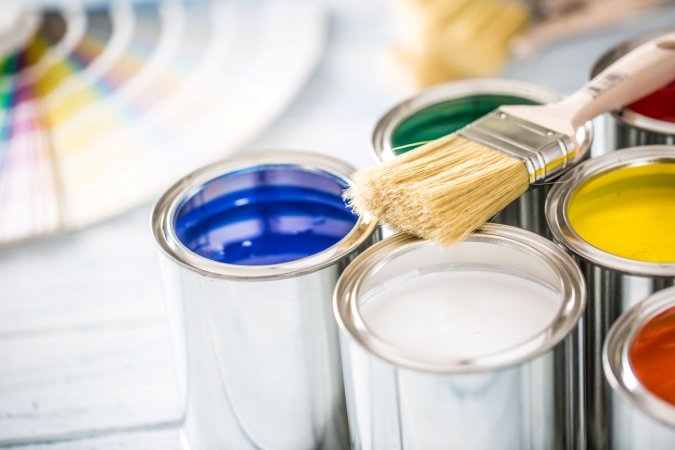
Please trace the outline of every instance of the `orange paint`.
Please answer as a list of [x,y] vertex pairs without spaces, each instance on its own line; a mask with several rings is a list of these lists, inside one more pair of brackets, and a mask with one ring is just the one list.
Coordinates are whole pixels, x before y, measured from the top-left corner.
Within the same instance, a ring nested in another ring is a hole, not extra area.
[[675,405],[675,306],[658,315],[645,324],[638,332],[629,350],[629,358],[631,366],[638,380],[650,391],[663,400]]

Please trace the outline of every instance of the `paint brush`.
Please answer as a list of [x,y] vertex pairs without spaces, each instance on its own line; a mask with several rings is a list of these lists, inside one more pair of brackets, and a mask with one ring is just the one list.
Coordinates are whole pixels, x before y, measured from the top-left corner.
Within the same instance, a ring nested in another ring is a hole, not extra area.
[[527,190],[530,185],[551,180],[583,157],[575,135],[585,122],[599,115],[632,102],[662,87],[675,78],[675,33],[668,33],[646,43],[616,61],[578,91],[560,102],[539,106],[504,106],[452,134],[426,144],[382,164],[356,172],[352,186],[344,194],[354,210],[360,214],[370,213],[381,222],[396,230],[409,233],[447,245],[461,239],[493,216]]

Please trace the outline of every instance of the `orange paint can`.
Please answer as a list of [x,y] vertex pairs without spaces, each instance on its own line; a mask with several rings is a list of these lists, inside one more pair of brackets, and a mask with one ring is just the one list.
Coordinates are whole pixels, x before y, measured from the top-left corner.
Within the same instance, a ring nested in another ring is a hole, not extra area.
[[608,388],[611,392],[612,407],[608,412],[612,448],[617,450],[640,449],[666,449],[675,448],[675,287],[670,287],[650,296],[622,314],[609,331],[603,350],[603,366]]

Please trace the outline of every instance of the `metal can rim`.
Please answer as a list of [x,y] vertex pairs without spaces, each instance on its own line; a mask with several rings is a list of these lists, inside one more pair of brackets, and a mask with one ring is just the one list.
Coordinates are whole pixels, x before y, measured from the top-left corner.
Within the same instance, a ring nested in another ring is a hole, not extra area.
[[670,427],[675,427],[675,406],[661,399],[647,389],[639,380],[633,371],[629,359],[629,349],[637,334],[644,325],[661,313],[675,306],[675,286],[660,291],[648,297],[629,309],[617,319],[610,329],[604,344],[602,354],[602,363],[606,379],[613,390],[618,391],[621,396],[629,401],[646,414],[658,421]]
[[487,372],[515,366],[545,353],[565,338],[576,326],[585,308],[586,302],[585,282],[582,273],[571,257],[550,241],[531,232],[507,225],[487,223],[476,230],[464,240],[471,242],[488,242],[510,247],[516,247],[533,253],[550,263],[550,267],[561,279],[563,301],[557,317],[551,325],[526,341],[504,351],[471,359],[436,361],[420,360],[414,353],[399,348],[376,336],[363,322],[357,309],[357,299],[363,283],[368,274],[387,264],[397,251],[405,251],[407,247],[418,245],[437,245],[430,241],[425,241],[411,235],[397,234],[377,243],[358,256],[347,268],[339,279],[334,292],[333,307],[338,326],[371,353],[390,363],[420,372],[453,374]]
[[[426,108],[442,102],[461,98],[472,95],[494,95],[517,96],[544,103],[550,103],[563,99],[564,95],[552,89],[532,83],[518,80],[497,78],[479,78],[442,84],[426,90],[395,105],[379,119],[374,129],[371,141],[371,155],[375,163],[391,160],[395,157],[391,145],[393,133],[402,122],[412,115]],[[583,144],[582,153],[585,153],[592,143],[594,133],[593,124],[589,121],[584,125],[586,138]]]
[[[652,132],[670,135],[675,135],[675,123],[654,119],[627,109],[624,108],[610,112],[611,116],[617,121],[624,124]],[[649,40],[668,33],[675,31],[675,29],[669,29],[645,34],[626,40],[612,47],[603,53],[596,61],[593,65],[589,74],[589,79],[597,74],[618,57],[619,57],[641,44]]]
[[626,148],[588,160],[573,168],[562,176],[553,186],[546,200],[545,212],[548,225],[555,239],[571,252],[592,264],[611,270],[633,275],[655,277],[675,277],[675,263],[659,263],[634,260],[611,254],[595,247],[579,236],[571,225],[567,213],[567,205],[571,196],[581,183],[599,175],[624,168],[646,165],[662,162],[675,163],[675,146],[659,145]]
[[327,173],[349,184],[355,168],[340,160],[323,154],[290,150],[261,150],[242,154],[202,167],[185,176],[169,188],[156,203],[152,214],[151,225],[154,238],[163,253],[182,266],[201,275],[211,278],[256,281],[286,278],[314,272],[331,265],[348,256],[365,242],[377,230],[377,222],[370,217],[361,216],[347,235],[332,246],[318,253],[302,258],[284,263],[271,265],[237,265],[218,262],[194,253],[181,243],[175,232],[173,220],[177,209],[185,199],[190,197],[208,182],[222,175],[261,165],[287,165],[311,171]]

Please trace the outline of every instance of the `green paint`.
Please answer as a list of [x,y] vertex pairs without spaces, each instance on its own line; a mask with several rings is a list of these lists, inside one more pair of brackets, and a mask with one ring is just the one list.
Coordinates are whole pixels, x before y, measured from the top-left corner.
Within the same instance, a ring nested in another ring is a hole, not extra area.
[[[433,140],[452,133],[503,105],[523,104],[530,105],[538,103],[521,97],[492,94],[483,94],[456,98],[434,104],[415,113],[404,120],[394,131],[392,138],[392,148],[407,146],[394,151],[395,154],[401,154],[413,149],[427,141]],[[409,144],[421,143],[415,146]]]

